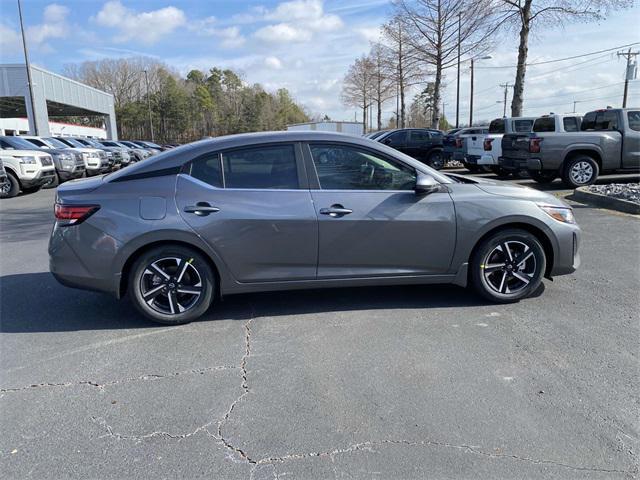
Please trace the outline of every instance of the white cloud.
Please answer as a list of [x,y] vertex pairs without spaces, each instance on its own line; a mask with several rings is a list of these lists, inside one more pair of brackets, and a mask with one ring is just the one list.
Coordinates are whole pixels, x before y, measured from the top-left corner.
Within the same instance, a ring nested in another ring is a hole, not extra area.
[[326,33],[335,31],[343,27],[343,21],[338,15],[324,13],[322,0],[295,0],[281,3],[274,10],[264,12],[263,19],[271,21],[280,21],[280,23],[268,25],[257,30],[254,35],[257,39],[272,43],[309,42],[316,33]]
[[380,27],[376,26],[377,27],[361,27],[355,29],[356,33],[366,40],[372,42],[379,42],[381,35],[381,31]]
[[257,30],[254,35],[257,39],[272,43],[305,42],[311,40],[312,36],[312,32],[309,30],[293,27],[291,24],[284,23],[274,25],[270,25]]
[[124,42],[132,40],[138,40],[146,44],[156,43],[159,39],[186,24],[186,17],[183,11],[172,6],[146,12],[138,12],[126,7],[118,0],[107,1],[94,19],[99,25],[119,30],[119,34],[113,40],[117,42]]
[[278,70],[282,68],[283,66],[281,60],[277,57],[273,56],[269,56],[265,58],[264,63],[267,67],[273,69]]
[[69,9],[64,6],[56,4],[51,4],[45,7],[43,14],[43,23],[26,28],[27,39],[33,47],[47,51],[52,49],[46,43],[48,39],[63,38],[67,36],[70,29],[67,21],[67,17],[69,13]]
[[232,26],[223,28],[217,25],[220,24],[215,17],[208,17],[200,21],[190,22],[188,29],[195,32],[199,35],[204,36],[209,36],[218,38],[221,42],[216,46],[220,46],[224,48],[237,48],[243,46],[246,40],[242,34],[238,26]]
[[14,30],[6,25],[0,24],[0,53],[3,59],[7,58],[13,55],[17,50],[21,48],[21,40],[19,34]]

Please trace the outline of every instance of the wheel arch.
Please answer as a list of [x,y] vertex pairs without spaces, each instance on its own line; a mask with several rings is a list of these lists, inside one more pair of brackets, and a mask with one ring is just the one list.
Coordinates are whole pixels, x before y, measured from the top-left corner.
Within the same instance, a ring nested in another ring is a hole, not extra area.
[[[550,274],[553,269],[555,258],[555,250],[551,239],[547,233],[540,227],[527,222],[509,222],[491,228],[484,233],[475,243],[469,254],[468,263],[470,265],[475,254],[482,242],[491,236],[503,230],[516,229],[520,229],[532,234],[539,240],[543,248],[547,261],[544,276],[550,279]],[[467,282],[471,283],[471,268],[469,268],[467,274]]]
[[18,174],[16,172],[13,166],[5,164],[4,165],[5,170],[7,173],[11,173],[11,174],[17,181],[19,186],[22,188],[22,184]]
[[213,272],[216,280],[216,290],[213,295],[219,296],[222,289],[221,285],[222,279],[221,271],[219,264],[205,246],[185,238],[161,238],[151,241],[142,243],[131,248],[120,262],[122,266],[118,268],[116,273],[119,277],[119,281],[117,285],[117,295],[120,299],[126,294],[128,286],[129,278],[132,266],[141,255],[150,250],[157,247],[174,245],[192,249],[201,255],[207,261]]
[[564,168],[567,162],[574,158],[578,156],[583,155],[590,157],[598,164],[600,171],[602,171],[602,153],[598,149],[592,148],[581,147],[577,147],[566,152],[564,158],[562,166],[560,170]]

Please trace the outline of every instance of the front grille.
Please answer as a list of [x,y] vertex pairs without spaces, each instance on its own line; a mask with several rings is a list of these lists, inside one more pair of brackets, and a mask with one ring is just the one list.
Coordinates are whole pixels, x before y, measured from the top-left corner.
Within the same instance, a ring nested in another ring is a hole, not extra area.
[[53,162],[52,157],[48,156],[44,156],[39,158],[42,165],[43,166],[49,166],[53,165]]
[[100,151],[98,152],[99,158],[104,159],[108,158],[107,157],[107,156],[106,152],[102,151]]

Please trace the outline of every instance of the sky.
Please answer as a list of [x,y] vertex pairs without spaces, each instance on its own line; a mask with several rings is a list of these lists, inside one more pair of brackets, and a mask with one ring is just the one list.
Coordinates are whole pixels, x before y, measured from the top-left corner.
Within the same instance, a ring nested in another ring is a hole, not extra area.
[[[240,72],[247,83],[260,83],[269,91],[284,87],[312,114],[327,115],[336,120],[353,120],[356,110],[341,103],[342,80],[350,64],[359,56],[368,52],[371,42],[378,40],[380,27],[394,11],[389,0],[293,0],[289,1],[155,0],[22,0],[31,62],[59,74],[65,64],[105,58],[147,56],[163,61],[185,76],[190,69],[231,68]],[[615,51],[561,62],[528,67],[524,114],[535,115],[552,112],[571,112],[576,101],[576,111],[583,112],[608,105],[619,106],[622,100],[625,61]],[[640,6],[636,3],[633,9],[615,13],[599,23],[582,23],[537,29],[529,45],[529,64],[607,49],[640,41]],[[476,62],[474,108],[474,120],[502,117],[504,90],[498,85],[514,81],[517,52],[517,35],[504,35],[496,39],[491,59]],[[0,0],[0,63],[22,63],[23,57],[16,0]],[[451,123],[455,122],[456,68],[446,71],[444,97],[445,114]],[[467,123],[469,114],[469,63],[463,61],[461,72],[460,123]],[[640,80],[630,81],[629,104],[640,106]],[[385,105],[384,119],[393,117],[394,99]],[[419,90],[418,86],[410,94],[410,98]],[[632,49],[640,50],[640,43]]]

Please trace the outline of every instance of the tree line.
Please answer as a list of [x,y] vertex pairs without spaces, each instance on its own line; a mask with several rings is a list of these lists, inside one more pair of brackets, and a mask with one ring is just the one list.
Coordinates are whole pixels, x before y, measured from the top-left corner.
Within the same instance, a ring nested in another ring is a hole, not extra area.
[[184,77],[165,64],[151,58],[135,58],[105,59],[64,66],[65,74],[69,77],[114,95],[114,99],[119,139],[152,139],[161,143],[185,143],[206,137],[254,131],[283,130],[287,124],[306,122],[310,119],[303,107],[294,100],[286,89],[282,88],[273,93],[267,91],[259,84],[248,85],[239,73],[229,69],[212,68],[208,71],[192,70]]
[[[523,111],[529,40],[532,32],[574,21],[591,21],[603,19],[610,10],[632,6],[633,0],[394,0],[391,18],[381,27],[381,40],[372,45],[369,53],[356,59],[349,68],[343,80],[342,98],[344,105],[361,109],[362,122],[365,127],[372,108],[376,110],[377,130],[383,128],[381,112],[384,104],[395,98],[396,103],[395,114],[390,126],[402,128],[411,125],[445,129],[448,124],[441,111],[442,92],[446,84],[446,73],[467,67],[470,60],[486,56],[500,44],[500,50],[509,49],[517,38],[518,59],[515,68],[514,90],[511,105],[511,116],[521,116]],[[408,109],[406,96],[414,86],[422,87]]]

